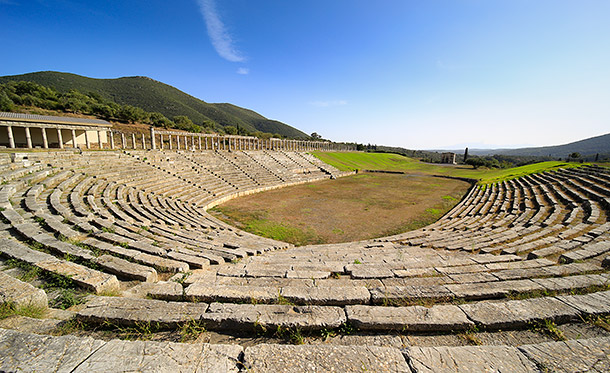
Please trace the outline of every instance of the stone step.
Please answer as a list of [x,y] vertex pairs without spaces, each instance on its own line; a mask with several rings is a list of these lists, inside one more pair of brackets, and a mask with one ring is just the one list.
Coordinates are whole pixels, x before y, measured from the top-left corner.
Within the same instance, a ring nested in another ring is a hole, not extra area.
[[0,271],[0,303],[11,303],[17,306],[32,306],[42,308],[47,308],[48,302],[46,293],[42,289],[36,288],[28,283],[19,280],[5,273]]
[[79,286],[98,294],[103,292],[119,290],[120,285],[116,277],[84,266],[79,264],[60,259],[46,253],[34,250],[15,240],[4,238],[0,238],[0,252],[5,256],[22,261],[46,271],[60,275],[69,279]]

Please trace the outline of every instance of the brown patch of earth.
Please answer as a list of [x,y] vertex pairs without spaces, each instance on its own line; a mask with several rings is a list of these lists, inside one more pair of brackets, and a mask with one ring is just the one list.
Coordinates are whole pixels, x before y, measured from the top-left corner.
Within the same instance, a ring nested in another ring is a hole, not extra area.
[[400,174],[362,173],[353,176],[283,188],[234,199],[212,209],[209,212],[232,225],[253,233],[298,245],[347,242],[381,237],[416,229],[430,224],[437,220],[457,204],[470,187],[469,183],[463,181],[418,174]]

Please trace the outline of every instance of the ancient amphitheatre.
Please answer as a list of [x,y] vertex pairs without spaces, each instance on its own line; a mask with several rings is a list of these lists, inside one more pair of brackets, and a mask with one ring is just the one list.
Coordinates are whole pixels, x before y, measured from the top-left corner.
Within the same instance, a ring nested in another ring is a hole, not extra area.
[[[434,223],[412,231],[364,241],[298,247],[242,231],[211,216],[206,209],[238,196],[351,175],[313,157],[312,151],[337,151],[333,144],[256,142],[244,137],[200,137],[159,132],[133,139],[111,131],[97,136],[103,152],[86,136],[85,150],[74,151],[79,140],[55,125],[58,136],[44,127],[11,133],[11,148],[1,153],[0,213],[2,217],[0,289],[4,301],[0,333],[0,371],[54,371],[385,371],[408,372],[468,371],[534,372],[539,371],[608,371],[610,367],[610,299],[608,266],[610,261],[610,170],[594,166],[563,168],[487,184],[474,184],[456,206]],[[17,148],[19,135],[25,148],[39,143],[41,150],[27,151]]]

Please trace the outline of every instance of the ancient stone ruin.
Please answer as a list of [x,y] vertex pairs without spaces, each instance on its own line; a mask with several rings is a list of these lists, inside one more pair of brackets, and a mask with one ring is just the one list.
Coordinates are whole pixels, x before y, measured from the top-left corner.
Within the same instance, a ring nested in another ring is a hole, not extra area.
[[[19,263],[64,278],[90,293],[84,304],[71,311],[49,310],[45,319],[11,318],[0,321],[0,371],[289,371],[390,371],[395,372],[483,371],[522,372],[553,371],[609,371],[610,337],[604,317],[610,313],[610,276],[606,268],[610,263],[610,171],[596,167],[566,169],[505,181],[485,187],[473,186],[466,197],[438,222],[419,230],[369,241],[298,247],[247,233],[213,218],[205,209],[235,196],[345,175],[304,151],[313,144],[273,143],[256,148],[252,140],[234,137],[219,141],[158,132],[148,140],[150,150],[117,146],[118,150],[16,152],[0,154],[0,256],[0,297],[11,304],[47,307],[49,294],[17,277],[9,263]],[[208,331],[234,335],[267,336],[274,332],[319,336],[319,343],[295,345],[269,342],[251,345],[140,340],[104,340],[86,334],[110,325],[126,328],[147,326],[157,331],[177,330],[194,323]],[[52,336],[63,323],[76,321],[83,327],[79,335]]]

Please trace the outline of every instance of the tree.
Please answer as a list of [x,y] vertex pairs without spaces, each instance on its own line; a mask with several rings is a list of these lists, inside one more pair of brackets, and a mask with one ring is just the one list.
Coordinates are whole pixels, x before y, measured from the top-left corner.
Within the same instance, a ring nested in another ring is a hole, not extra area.
[[315,132],[314,131],[311,135],[311,138],[314,140],[318,140],[322,139],[322,136]]
[[238,129],[236,127],[232,126],[225,126],[224,129],[225,133],[229,135],[237,135],[238,131]]
[[0,91],[0,111],[11,112],[14,108],[14,104],[13,102],[4,91]]
[[191,119],[186,116],[182,115],[174,116],[173,120],[175,124],[175,127],[182,130],[186,130],[190,129],[193,125],[193,123]]
[[575,152],[571,153],[568,157],[568,159],[571,159],[576,160],[581,158],[581,154],[577,152]]
[[465,164],[468,159],[468,147],[466,147],[465,150],[463,160],[463,161]]

